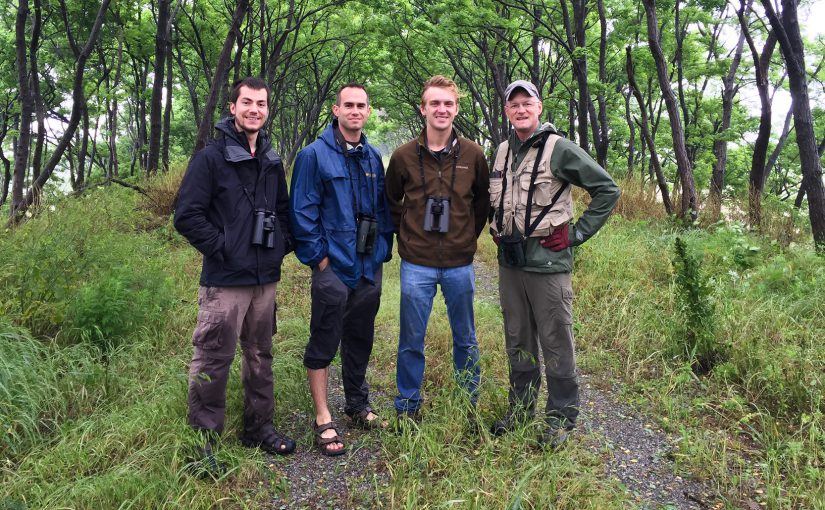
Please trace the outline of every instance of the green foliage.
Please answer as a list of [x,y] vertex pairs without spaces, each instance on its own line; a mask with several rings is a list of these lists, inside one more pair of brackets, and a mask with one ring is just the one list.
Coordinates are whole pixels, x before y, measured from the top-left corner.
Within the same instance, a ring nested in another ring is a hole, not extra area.
[[[825,454],[822,388],[825,383],[825,316],[821,304],[825,298],[825,262],[811,250],[792,245],[788,250],[735,224],[721,224],[707,231],[674,229],[668,222],[630,221],[614,217],[604,230],[578,250],[574,285],[577,291],[577,340],[583,366],[590,372],[618,374],[631,383],[642,407],[662,416],[661,425],[683,436],[674,455],[679,468],[699,477],[714,479],[722,491],[729,494],[731,507],[740,507],[742,487],[759,489],[765,494],[753,496],[771,508],[820,508],[823,504],[823,468]],[[725,358],[705,376],[697,376],[685,363],[672,361],[673,343],[684,340],[684,321],[676,295],[672,263],[660,255],[673,249],[677,235],[687,246],[687,252],[695,258],[706,286],[704,291],[712,303],[715,338],[724,343]],[[745,459],[736,452],[743,450],[751,452]]]
[[[0,286],[8,289],[0,303],[0,310],[37,336],[58,338],[61,343],[90,342],[107,349],[117,345],[130,332],[162,318],[162,312],[171,305],[171,291],[169,277],[157,266],[162,247],[149,245],[127,225],[126,207],[135,206],[131,191],[107,192],[98,189],[79,200],[67,200],[59,211],[46,211],[41,221],[25,224],[15,235],[0,238],[0,245],[8,255],[0,277]],[[89,206],[99,208],[102,216],[89,216]]]
[[57,391],[56,375],[47,348],[34,339],[23,330],[12,326],[0,319],[0,399],[3,403],[0,409],[0,458],[17,455],[41,436],[40,417]]
[[692,367],[697,371],[703,373],[709,372],[722,356],[722,350],[715,340],[714,321],[714,308],[711,300],[712,296],[707,276],[702,273],[700,260],[689,248],[682,238],[676,237],[674,247],[675,255],[673,262],[675,273],[675,290],[682,333],[684,339],[678,349]]

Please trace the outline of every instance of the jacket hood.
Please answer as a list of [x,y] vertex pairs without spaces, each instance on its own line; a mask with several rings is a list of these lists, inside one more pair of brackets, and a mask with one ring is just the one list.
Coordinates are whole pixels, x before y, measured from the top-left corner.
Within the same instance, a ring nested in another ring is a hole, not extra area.
[[[249,150],[247,138],[235,129],[235,124],[233,115],[223,119],[216,124],[215,130],[224,135],[224,146],[223,150],[225,159],[231,162],[237,162],[252,159],[254,159]],[[278,162],[280,158],[272,149],[269,137],[262,129],[258,133],[256,152],[265,154],[268,159]]]
[[546,122],[547,123],[540,124],[536,130],[531,134],[529,138],[521,142],[517,137],[515,130],[511,130],[510,138],[509,139],[511,146],[515,145],[520,147],[520,144],[532,144],[537,139],[545,133],[559,134],[558,130],[552,123]]

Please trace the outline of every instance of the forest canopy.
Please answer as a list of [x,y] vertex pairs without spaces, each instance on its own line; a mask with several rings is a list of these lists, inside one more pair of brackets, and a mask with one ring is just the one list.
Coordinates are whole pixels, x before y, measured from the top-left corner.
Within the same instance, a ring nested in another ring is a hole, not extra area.
[[184,160],[207,141],[217,119],[225,114],[230,83],[246,75],[263,76],[272,89],[268,125],[276,149],[290,166],[298,150],[312,141],[329,121],[335,92],[341,84],[354,81],[366,84],[376,113],[366,133],[387,153],[423,127],[418,105],[421,83],[436,72],[455,78],[464,92],[456,127],[490,151],[508,135],[509,125],[503,114],[503,90],[512,79],[530,79],[543,94],[545,118],[588,151],[615,177],[651,184],[667,213],[693,220],[701,214],[715,222],[726,199],[736,199],[747,212],[747,224],[759,228],[763,196],[806,210],[816,246],[825,244],[825,194],[822,187],[821,157],[825,144],[825,114],[822,106],[825,39],[800,23],[814,6],[812,2],[753,0],[612,0],[529,1],[493,0],[390,1],[296,0],[284,3],[261,0],[161,0],[157,1],[22,0],[4,3],[0,68],[0,204],[12,223],[50,194],[166,171],[171,161]]

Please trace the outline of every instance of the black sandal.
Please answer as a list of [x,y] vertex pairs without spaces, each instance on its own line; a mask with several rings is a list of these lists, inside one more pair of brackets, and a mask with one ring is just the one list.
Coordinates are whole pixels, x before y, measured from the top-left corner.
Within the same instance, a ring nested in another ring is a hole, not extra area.
[[[366,407],[358,412],[348,415],[352,422],[353,426],[367,430],[386,429],[389,425],[389,421],[383,420],[371,407]],[[370,412],[375,416],[372,420],[368,419]]]
[[[319,426],[316,421],[313,421],[312,426],[314,434],[314,440],[315,444],[323,455],[333,457],[345,454],[348,449],[339,434],[334,422],[330,422]],[[332,437],[326,438],[322,436],[322,433],[330,429],[335,431],[336,434]],[[342,448],[335,450],[330,449],[328,446],[335,443],[340,443]]]
[[257,440],[241,437],[241,443],[247,447],[256,447],[270,454],[279,455],[287,455],[293,453],[296,449],[296,442],[292,439],[278,432],[273,430],[272,434],[264,440]]

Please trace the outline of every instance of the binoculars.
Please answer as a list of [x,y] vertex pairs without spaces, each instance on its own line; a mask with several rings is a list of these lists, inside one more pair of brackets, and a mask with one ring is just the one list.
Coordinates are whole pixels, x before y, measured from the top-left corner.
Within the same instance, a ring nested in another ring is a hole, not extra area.
[[377,233],[377,219],[368,215],[358,215],[357,221],[356,254],[368,254],[372,252]]
[[447,233],[449,226],[449,210],[450,202],[449,198],[429,196],[426,201],[424,221],[424,231],[431,232],[440,232]]
[[253,213],[253,227],[252,246],[261,246],[267,248],[274,248],[277,217],[274,212],[261,209],[255,209]]

